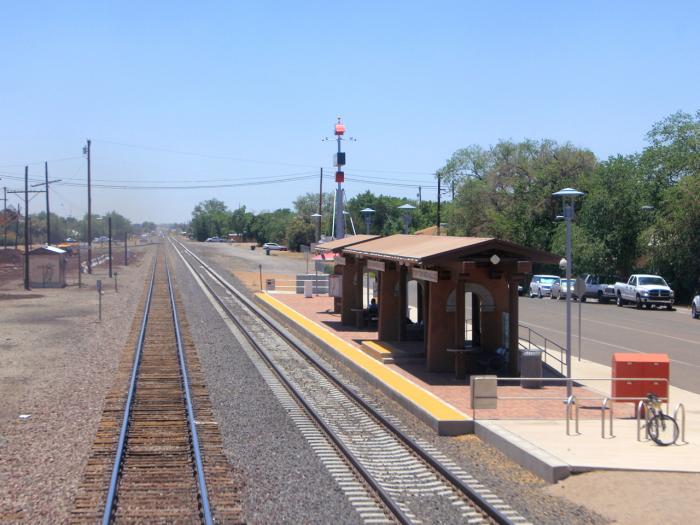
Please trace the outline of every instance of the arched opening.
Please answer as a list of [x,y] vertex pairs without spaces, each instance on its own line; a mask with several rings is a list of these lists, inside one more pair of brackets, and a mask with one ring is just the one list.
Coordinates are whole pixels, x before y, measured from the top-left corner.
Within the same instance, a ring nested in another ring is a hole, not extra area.
[[412,279],[407,281],[406,286],[406,291],[405,310],[403,314],[405,329],[406,340],[415,341],[424,341],[425,337],[424,330],[425,330],[424,307],[424,288],[425,284],[421,281]]
[[472,283],[464,283],[462,292],[464,295],[464,317],[463,324],[464,346],[469,347],[480,347],[482,342],[483,327],[482,318],[482,313],[492,312],[495,308],[492,295],[484,286]]

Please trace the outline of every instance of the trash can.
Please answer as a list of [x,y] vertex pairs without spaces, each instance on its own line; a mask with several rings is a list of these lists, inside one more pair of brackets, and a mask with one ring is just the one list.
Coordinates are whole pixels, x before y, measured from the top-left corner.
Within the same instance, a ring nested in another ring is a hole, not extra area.
[[256,246],[254,245],[250,245],[250,250],[253,251],[255,250]]
[[304,281],[304,297],[307,298],[312,298],[313,296],[313,281],[309,280],[305,280],[307,281]]
[[[542,351],[535,349],[520,350],[520,367],[521,377],[530,378],[542,378],[542,359],[541,357]],[[542,383],[541,379],[523,379],[521,382],[521,387],[526,388],[542,388]]]

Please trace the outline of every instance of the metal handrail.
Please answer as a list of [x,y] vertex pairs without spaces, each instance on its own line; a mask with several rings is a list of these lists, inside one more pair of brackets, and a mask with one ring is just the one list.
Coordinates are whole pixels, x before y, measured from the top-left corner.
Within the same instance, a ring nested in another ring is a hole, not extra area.
[[[526,329],[528,333],[527,341],[529,350],[533,346],[544,353],[545,358],[544,359],[545,364],[546,364],[548,356],[559,363],[560,373],[563,373],[563,369],[565,361],[564,359],[565,349],[554,341],[546,337],[530,327],[519,322],[517,327]],[[555,354],[549,352],[547,346],[548,342],[559,350],[560,356],[558,359]],[[544,344],[544,347],[532,342],[532,335],[533,333],[542,339]],[[522,346],[519,342],[520,347]],[[518,337],[519,341],[520,337]]]
[[689,443],[685,439],[686,413],[685,408],[683,403],[678,403],[675,408],[674,412],[673,417],[678,422],[678,413],[680,409],[682,416],[680,425],[681,435],[681,443]]
[[611,402],[611,398],[607,397],[603,401],[601,407],[601,437],[605,440],[605,410],[608,409],[609,411],[609,430],[611,438],[615,437],[613,433],[613,408],[614,404]]
[[575,407],[575,430],[577,435],[580,435],[579,428],[579,407],[575,396],[572,395],[567,398],[566,403],[566,432],[567,436],[571,435],[570,430],[571,406],[574,405]]

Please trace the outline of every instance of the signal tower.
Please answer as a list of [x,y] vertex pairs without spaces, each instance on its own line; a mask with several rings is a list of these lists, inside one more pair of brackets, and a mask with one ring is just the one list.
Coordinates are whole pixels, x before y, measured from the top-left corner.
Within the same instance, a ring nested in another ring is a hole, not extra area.
[[337,152],[334,156],[333,163],[336,168],[335,180],[337,184],[335,199],[335,209],[334,222],[335,230],[332,236],[337,239],[344,238],[345,234],[344,201],[344,191],[342,187],[344,180],[344,172],[342,168],[346,163],[345,153],[341,151],[341,143],[346,129],[339,115],[335,127],[335,132],[337,143]]

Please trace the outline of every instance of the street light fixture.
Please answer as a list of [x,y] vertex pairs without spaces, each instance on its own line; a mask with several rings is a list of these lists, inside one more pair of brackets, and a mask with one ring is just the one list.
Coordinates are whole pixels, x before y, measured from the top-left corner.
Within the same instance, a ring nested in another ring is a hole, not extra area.
[[[563,217],[566,222],[566,254],[565,261],[567,283],[570,283],[572,270],[571,224],[574,217],[574,202],[576,198],[585,194],[572,188],[565,188],[551,195],[562,198],[563,210]],[[566,365],[567,387],[566,394],[568,399],[572,394],[571,366],[571,286],[567,286],[566,297]],[[563,259],[560,264],[565,263]]]
[[366,226],[366,234],[369,235],[372,221],[372,216],[375,212],[376,211],[372,209],[368,207],[367,208],[360,210],[363,215],[365,220]]
[[318,213],[315,213],[310,216],[312,217],[314,221],[316,226],[316,230],[315,241],[318,243],[320,239],[320,229],[321,219],[322,215]]
[[416,207],[408,203],[397,207],[402,210],[403,214],[404,230],[404,234],[408,234],[408,230],[411,222],[411,214],[412,210],[416,209]]

